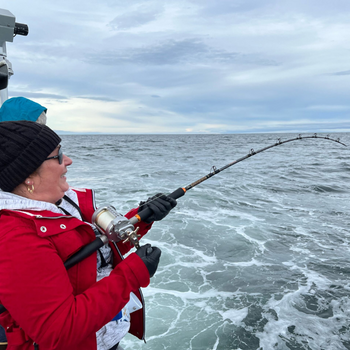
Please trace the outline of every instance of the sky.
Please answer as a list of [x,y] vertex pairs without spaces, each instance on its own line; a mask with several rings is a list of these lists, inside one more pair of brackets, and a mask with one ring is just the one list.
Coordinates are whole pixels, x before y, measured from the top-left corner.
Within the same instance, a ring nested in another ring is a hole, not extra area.
[[350,0],[321,1],[317,0],[108,0],[61,0],[57,1],[31,0],[0,0],[0,8],[8,10],[16,17],[16,22],[28,24],[29,36],[16,36],[12,43],[7,43],[7,58],[11,62],[14,73],[9,82],[9,97],[23,96],[32,99],[48,108],[48,125],[55,130],[86,133],[91,132],[131,134],[160,133],[167,134],[292,132],[298,133],[321,132],[350,132]]

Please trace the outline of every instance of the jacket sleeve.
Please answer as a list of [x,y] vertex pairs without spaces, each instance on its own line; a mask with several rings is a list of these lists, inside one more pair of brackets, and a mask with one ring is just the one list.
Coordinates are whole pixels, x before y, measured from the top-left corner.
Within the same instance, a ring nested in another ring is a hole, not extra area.
[[[131,254],[113,270],[110,276],[94,283],[79,294],[74,295],[71,281],[54,245],[50,239],[38,237],[30,225],[19,224],[15,219],[10,226],[11,230],[2,230],[0,236],[0,300],[19,325],[31,339],[46,349],[63,349],[81,342],[108,322],[119,312],[129,299],[130,292],[149,285],[149,275],[147,269],[140,258],[135,254]],[[94,265],[96,270],[96,254],[85,260],[86,264]],[[80,262],[76,268],[84,267]],[[90,272],[95,275],[95,270]]]

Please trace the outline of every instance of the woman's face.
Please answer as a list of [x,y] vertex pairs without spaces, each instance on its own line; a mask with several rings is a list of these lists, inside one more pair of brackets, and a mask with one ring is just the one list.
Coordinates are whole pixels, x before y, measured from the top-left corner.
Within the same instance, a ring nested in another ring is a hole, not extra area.
[[[65,192],[70,188],[66,180],[67,167],[72,164],[72,160],[67,156],[63,154],[62,157],[62,164],[58,164],[60,159],[56,158],[45,160],[35,173],[33,174],[27,179],[26,184],[33,184],[34,188],[34,192],[31,196],[32,199],[54,203],[63,197]],[[48,158],[58,156],[60,145],[48,156]]]

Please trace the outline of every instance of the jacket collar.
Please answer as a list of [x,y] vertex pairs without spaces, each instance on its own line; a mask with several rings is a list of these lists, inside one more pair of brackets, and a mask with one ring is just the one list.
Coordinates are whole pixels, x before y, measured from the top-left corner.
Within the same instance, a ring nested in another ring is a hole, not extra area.
[[[60,214],[64,213],[59,207],[63,208],[69,212],[73,216],[77,217],[78,219],[82,219],[77,209],[65,200],[62,200],[58,207],[54,204],[48,202],[32,200],[9,192],[0,191],[0,210],[6,209],[9,210],[29,210],[40,211],[44,210]],[[77,194],[73,190],[69,189],[65,194],[70,198],[76,203],[79,204]]]

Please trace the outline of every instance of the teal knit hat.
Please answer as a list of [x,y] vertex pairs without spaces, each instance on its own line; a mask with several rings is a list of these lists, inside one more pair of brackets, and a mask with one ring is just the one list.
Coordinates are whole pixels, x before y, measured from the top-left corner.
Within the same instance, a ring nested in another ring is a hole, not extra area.
[[37,121],[38,117],[40,116],[42,112],[46,112],[48,110],[39,104],[33,101],[23,97],[15,97],[7,100],[3,103],[0,109],[0,122],[5,121],[25,120],[30,121]]

